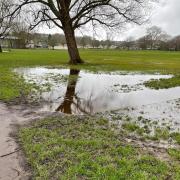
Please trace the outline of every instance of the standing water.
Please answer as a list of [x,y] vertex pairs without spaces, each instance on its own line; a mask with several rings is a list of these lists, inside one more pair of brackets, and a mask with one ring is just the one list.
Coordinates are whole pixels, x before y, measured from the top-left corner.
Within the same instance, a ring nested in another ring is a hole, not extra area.
[[93,114],[98,112],[113,111],[119,112],[126,111],[131,115],[136,116],[143,114],[146,118],[161,119],[166,119],[177,124],[180,122],[180,87],[166,89],[156,90],[145,87],[143,83],[152,79],[171,78],[171,75],[148,74],[124,73],[120,72],[114,73],[96,73],[80,70],[37,68],[22,68],[14,70],[23,76],[27,82],[31,82],[36,84],[41,87],[48,86],[48,90],[41,93],[42,105],[40,110],[49,111],[58,111],[70,114]]

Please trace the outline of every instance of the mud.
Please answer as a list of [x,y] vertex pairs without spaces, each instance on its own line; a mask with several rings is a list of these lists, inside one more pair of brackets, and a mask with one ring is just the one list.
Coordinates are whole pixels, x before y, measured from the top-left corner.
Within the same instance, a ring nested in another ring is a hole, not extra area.
[[21,148],[19,147],[15,137],[13,137],[14,132],[16,131],[16,127],[23,124],[33,120],[34,119],[39,118],[44,116],[42,114],[38,114],[29,110],[23,109],[23,108],[19,106],[13,107],[8,107],[4,104],[0,102],[0,180],[11,180],[28,179],[30,175],[30,174],[25,167],[24,161]]

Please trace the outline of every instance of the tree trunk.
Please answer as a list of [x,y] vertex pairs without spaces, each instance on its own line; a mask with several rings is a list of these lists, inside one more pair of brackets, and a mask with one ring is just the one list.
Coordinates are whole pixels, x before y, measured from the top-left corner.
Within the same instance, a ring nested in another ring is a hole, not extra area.
[[81,60],[77,46],[76,40],[75,37],[75,33],[71,23],[69,22],[71,21],[68,21],[64,23],[64,33],[66,38],[67,48],[68,46],[68,51],[70,59],[69,63],[72,64],[76,64],[83,63],[83,61]]
[[2,53],[2,48],[0,43],[0,53]]

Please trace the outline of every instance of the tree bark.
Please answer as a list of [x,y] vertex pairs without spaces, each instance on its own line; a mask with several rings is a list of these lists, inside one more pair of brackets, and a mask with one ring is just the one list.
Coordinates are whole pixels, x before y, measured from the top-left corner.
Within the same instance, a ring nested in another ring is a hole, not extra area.
[[0,43],[0,53],[2,53],[2,48]]
[[77,47],[76,39],[75,38],[75,34],[74,30],[70,21],[66,21],[64,24],[64,28],[63,28],[66,39],[67,47],[68,47],[68,51],[70,59],[69,63],[72,64],[78,64],[83,63],[82,59],[80,58],[79,51]]

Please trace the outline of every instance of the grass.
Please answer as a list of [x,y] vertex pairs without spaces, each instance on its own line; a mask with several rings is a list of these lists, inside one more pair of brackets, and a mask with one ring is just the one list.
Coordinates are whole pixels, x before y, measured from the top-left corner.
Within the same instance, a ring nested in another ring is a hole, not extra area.
[[[165,161],[161,161],[147,152],[140,148],[136,148],[123,141],[125,135],[124,130],[137,133],[139,135],[143,135],[147,130],[133,123],[129,123],[123,124],[124,131],[113,131],[110,126],[107,120],[101,118],[89,117],[63,116],[65,117],[46,118],[40,121],[33,123],[28,127],[22,128],[19,133],[19,139],[27,158],[32,171],[32,175],[34,179],[122,179],[132,180],[167,179],[180,179],[180,166],[174,162],[170,164]],[[95,50],[80,50],[82,58],[85,60],[85,64],[76,66],[77,69],[86,69],[96,71],[137,71],[151,73],[158,72],[168,74],[174,74],[176,78],[173,82],[174,86],[178,86],[180,70],[180,52],[141,51]],[[31,91],[33,85],[26,83],[23,78],[19,76],[12,71],[13,68],[22,67],[48,66],[53,67],[69,67],[67,51],[33,50],[13,50],[12,52],[0,54],[0,100],[5,101],[10,101],[21,96],[27,96]],[[180,142],[179,133],[170,133],[158,130],[156,133],[156,138],[166,139],[170,137],[178,143]],[[179,151],[173,149],[168,151],[169,155],[177,159],[179,158]],[[162,81],[157,85],[151,85],[151,87],[163,87],[167,82]],[[167,86],[172,86],[171,83]]]
[[180,161],[180,150],[174,149],[169,149],[168,151],[169,155],[175,159],[176,160]]
[[[114,70],[137,71],[158,71],[167,72],[171,73],[180,72],[180,52],[143,51],[130,51],[108,50],[80,50],[81,57],[85,60],[85,64],[79,66],[80,68],[84,68],[98,70],[110,70],[110,71]],[[4,53],[0,55],[0,66],[7,67],[17,67],[38,66],[51,66],[66,65],[68,61],[68,56],[67,51],[63,50],[51,51],[53,50],[14,50],[9,53]]]
[[[180,52],[146,51],[130,51],[108,50],[80,50],[81,56],[85,60],[86,64],[76,66],[75,68],[82,69],[87,69],[95,71],[117,71],[115,70],[124,71],[138,71],[150,73],[154,72],[178,74],[180,73]],[[18,76],[14,77],[14,73],[12,71],[13,68],[22,67],[46,66],[57,67],[61,66],[69,67],[68,63],[68,56],[67,51],[63,50],[54,50],[56,51],[48,50],[14,50],[8,53],[0,53],[0,80],[1,84],[0,95],[0,100],[12,100],[17,97],[19,97],[26,85],[21,77],[18,80]],[[167,83],[168,80],[162,80],[161,83],[154,82],[149,82],[147,85],[155,88],[167,86],[179,86],[179,76],[175,76],[177,77],[168,81],[171,83]]]
[[53,117],[44,119],[36,122],[25,128],[21,129],[19,136],[23,148],[26,154],[29,164],[32,169],[32,175],[34,179],[109,179],[150,180],[172,179],[177,180],[180,178],[180,166],[176,163],[169,164],[168,162],[159,160],[155,157],[149,154],[140,148],[136,148],[126,143],[122,140],[125,135],[120,131],[113,131],[107,120],[101,118],[89,117],[65,116],[63,117]]
[[9,69],[7,68],[0,68],[0,100],[2,100],[6,102],[8,102],[17,98],[21,96],[22,97],[23,95],[23,97],[27,96],[30,92],[32,86],[29,84],[25,83],[23,78],[21,77],[20,77]]
[[174,77],[167,79],[151,80],[147,82],[144,83],[145,86],[148,87],[158,90],[159,89],[166,89],[175,87],[180,86],[180,75],[175,75]]
[[180,133],[176,132],[175,132],[170,135],[172,139],[174,139],[180,146]]
[[[128,117],[127,117],[126,121],[129,121],[127,122],[122,123],[121,129],[125,130],[126,134],[133,133],[133,135],[137,135],[139,137],[144,139],[148,139],[154,141],[164,140],[167,141],[171,139],[175,142],[175,143],[180,145],[180,133],[178,132],[170,132],[170,130],[166,127],[154,127],[153,130],[149,131],[150,125],[150,124],[145,125],[141,127],[135,122],[131,122],[132,119]],[[153,132],[150,136],[150,133],[151,131]],[[117,118],[116,120],[118,120]]]

